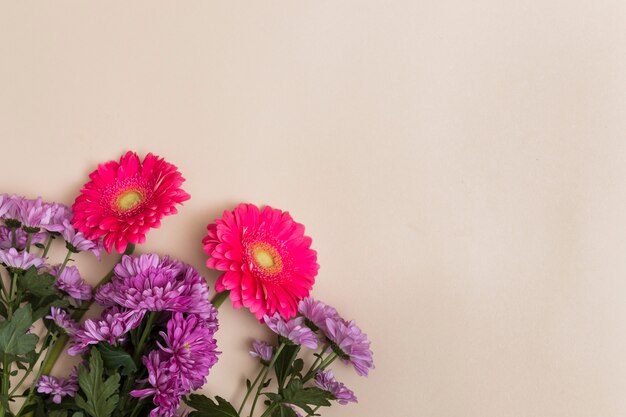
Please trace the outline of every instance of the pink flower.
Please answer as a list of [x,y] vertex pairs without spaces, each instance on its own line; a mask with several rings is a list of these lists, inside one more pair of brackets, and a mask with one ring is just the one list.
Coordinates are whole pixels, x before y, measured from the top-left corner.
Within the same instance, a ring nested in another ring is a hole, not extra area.
[[217,280],[216,287],[217,292],[230,290],[230,297],[235,308],[247,307],[260,320],[266,315],[273,315],[276,311],[286,318],[293,317],[296,313],[299,301],[308,295],[314,283],[319,268],[316,252],[310,248],[311,238],[304,235],[304,226],[294,221],[289,213],[267,206],[262,210],[251,204],[240,204],[234,211],[224,211],[223,217],[207,227],[209,233],[203,240],[205,252],[210,255],[206,266],[225,272]]
[[170,370],[169,362],[166,359],[162,358],[163,352],[156,350],[152,350],[148,356],[143,356],[143,362],[148,371],[148,378],[143,382],[147,382],[151,386],[147,388],[130,391],[130,396],[141,398],[152,396],[153,403],[156,407],[150,412],[150,417],[173,417],[180,404],[180,400],[187,392],[182,386],[180,380],[175,373]]
[[190,196],[180,188],[184,180],[175,166],[150,153],[141,161],[136,153],[128,151],[118,162],[112,161],[100,165],[90,176],[91,181],[84,185],[72,208],[75,213],[72,224],[90,240],[97,240],[102,237],[104,248],[110,253],[114,245],[118,252],[124,252],[128,243],[136,244],[144,242],[147,232],[152,228],[159,228],[162,217],[177,213],[176,205],[188,200]]
[[56,277],[56,281],[55,283],[56,287],[69,295],[76,300],[90,300],[92,297],[92,287],[83,280],[77,267],[75,266],[66,266],[61,272],[60,276],[58,276],[58,272],[61,266],[55,266],[50,270],[50,274]]

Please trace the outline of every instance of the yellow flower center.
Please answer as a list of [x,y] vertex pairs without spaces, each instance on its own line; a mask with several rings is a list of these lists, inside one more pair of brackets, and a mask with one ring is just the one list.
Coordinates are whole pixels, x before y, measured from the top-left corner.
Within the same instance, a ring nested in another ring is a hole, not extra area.
[[185,343],[184,347],[188,349],[190,349],[190,347],[189,343]]
[[143,198],[142,194],[135,190],[128,190],[128,191],[121,193],[117,199],[117,205],[119,209],[123,211],[127,211],[133,208],[142,202]]
[[283,266],[281,257],[277,250],[271,245],[265,242],[255,242],[252,246],[251,253],[256,265],[270,275],[280,272]]

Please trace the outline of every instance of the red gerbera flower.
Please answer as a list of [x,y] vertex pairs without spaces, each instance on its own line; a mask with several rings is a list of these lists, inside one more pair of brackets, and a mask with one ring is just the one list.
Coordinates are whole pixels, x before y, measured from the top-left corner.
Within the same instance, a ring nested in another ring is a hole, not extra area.
[[103,245],[109,253],[115,244],[116,250],[121,253],[126,249],[128,243],[136,244],[144,242],[146,233],[152,228],[159,228],[162,217],[177,213],[176,205],[188,200],[190,196],[179,187],[185,181],[176,167],[163,159],[150,153],[141,162],[136,153],[129,151],[118,162],[112,161],[100,165],[90,176],[91,181],[85,184],[73,206],[74,217],[72,221],[75,228],[82,232],[90,241],[103,237]]
[[207,227],[209,233],[203,240],[205,252],[210,255],[206,265],[210,268],[225,271],[218,279],[215,287],[218,292],[229,290],[234,309],[246,306],[259,319],[278,312],[285,318],[293,317],[296,313],[299,300],[307,296],[312,288],[319,267],[316,252],[310,248],[311,238],[304,235],[304,226],[294,221],[289,213],[267,206],[261,211],[254,204],[240,204],[234,211],[224,211],[223,217]]

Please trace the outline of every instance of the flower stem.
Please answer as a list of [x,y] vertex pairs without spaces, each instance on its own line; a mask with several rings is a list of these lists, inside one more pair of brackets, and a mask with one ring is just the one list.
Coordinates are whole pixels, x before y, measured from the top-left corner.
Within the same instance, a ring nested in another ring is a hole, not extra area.
[[43,251],[42,256],[44,258],[46,257],[51,247],[52,243],[54,239],[53,235],[49,235]]
[[[49,350],[51,351],[47,355],[42,364],[42,369],[45,374],[49,374],[53,368],[55,364],[66,345],[69,340],[68,335],[64,334],[59,337],[54,345]],[[85,304],[85,309],[77,310],[72,314],[72,318],[76,321],[80,320],[94,301]],[[96,288],[97,288],[110,280],[113,274],[113,268],[111,271],[104,276],[97,285]],[[133,253],[136,245],[128,244],[126,249],[123,254],[126,255]],[[59,276],[61,271],[56,275]]]
[[72,254],[72,251],[68,250],[64,260],[56,275],[57,279],[58,278],[60,277],[68,262],[69,261]]
[[[266,368],[260,383],[257,390],[250,412],[250,417],[253,417],[254,410],[260,394],[264,384],[267,376],[270,371],[274,366],[277,359],[282,351],[287,344],[283,342],[279,346],[267,368]],[[266,412],[267,414],[267,409]]]
[[[43,364],[48,360],[51,353],[52,349],[48,349],[40,367],[37,372],[35,377],[33,381],[33,385],[30,390],[23,404],[18,412],[16,416],[20,417],[24,408],[29,404],[32,397],[35,391],[35,386],[40,377],[44,372],[44,368]],[[55,334],[51,334],[51,342],[54,342],[55,338]],[[50,372],[48,371],[46,374]]]
[[275,403],[269,406],[261,416],[262,417],[266,417],[270,415],[272,415],[271,414],[278,404],[279,403]]
[[259,380],[263,374],[264,370],[265,370],[265,366],[263,366],[261,370],[259,372],[257,376],[254,381],[249,388],[248,388],[243,400],[238,410],[237,414],[240,415],[249,396]]
[[225,290],[216,294],[211,301],[212,305],[217,309],[221,306],[226,299],[227,299],[230,292],[229,290]]
[[138,343],[135,347],[135,351],[133,357],[134,362],[137,363],[141,355],[143,347],[148,337],[153,326],[154,321],[158,313],[152,310],[149,315],[145,326],[140,339]]
[[30,250],[32,239],[32,234],[31,232],[27,232],[27,236],[26,249],[27,252],[30,252]]
[[331,352],[319,365],[320,366],[315,367],[317,359],[314,364],[311,368],[305,375],[302,379],[303,383],[313,378],[318,371],[323,370],[328,366],[335,360],[336,360],[338,356],[335,352]]

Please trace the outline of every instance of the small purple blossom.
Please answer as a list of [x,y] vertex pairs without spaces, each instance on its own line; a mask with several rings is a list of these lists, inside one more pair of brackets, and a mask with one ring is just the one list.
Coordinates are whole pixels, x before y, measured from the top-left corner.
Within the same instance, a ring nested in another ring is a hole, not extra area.
[[107,283],[98,288],[96,291],[94,298],[97,303],[105,307],[112,307],[116,305],[115,301],[113,301],[113,294],[115,291],[113,284]]
[[78,325],[65,310],[57,307],[51,307],[51,313],[44,318],[48,319],[53,320],[57,326],[62,327],[69,336],[74,336],[79,329]]
[[22,270],[26,270],[33,266],[37,268],[41,267],[45,263],[45,259],[31,254],[25,251],[19,253],[15,248],[11,248],[7,250],[0,250],[0,262],[6,265],[9,269]]
[[265,315],[264,320],[268,327],[277,334],[286,338],[296,344],[305,346],[315,350],[318,345],[318,341],[314,332],[304,324],[304,317],[299,317],[286,321],[279,313],[275,313],[272,317]]
[[[211,319],[215,314],[214,309],[208,299],[208,291],[206,283],[193,267],[167,257],[160,258],[155,253],[138,256],[124,256],[121,261],[115,268],[111,286],[105,290],[114,302],[129,309],[151,311],[165,311],[194,313],[205,319]],[[98,299],[105,298],[99,295]]]
[[180,404],[182,396],[186,394],[179,379],[176,374],[171,371],[168,361],[161,357],[163,352],[156,350],[143,357],[143,362],[148,370],[148,378],[142,382],[147,382],[152,386],[149,388],[130,391],[131,396],[140,398],[153,397],[153,404],[157,406],[150,413],[150,417],[173,417]]
[[36,198],[38,199],[32,200],[25,199],[20,206],[19,219],[25,228],[33,229],[34,231],[45,225],[49,224],[52,217],[52,208],[50,204],[44,203],[41,197]]
[[78,390],[78,381],[75,372],[67,379],[54,377],[47,375],[42,375],[37,384],[37,389],[38,393],[51,394],[53,403],[60,404],[62,400],[62,397],[67,396],[74,397]]
[[351,363],[357,373],[362,376],[367,376],[370,369],[374,369],[373,354],[370,348],[370,342],[366,334],[356,325],[354,321],[346,321],[338,317],[339,318],[327,318],[326,322],[327,334],[332,350],[345,362]]
[[210,369],[217,361],[218,355],[216,341],[213,337],[213,333],[207,326],[205,320],[193,314],[183,317],[183,313],[174,313],[167,324],[167,332],[159,332],[165,341],[164,345],[159,343],[160,349],[166,354],[162,356],[169,358],[169,370],[178,373],[183,387],[187,390],[200,388],[205,382]]
[[21,207],[25,200],[22,196],[3,194],[0,197],[0,218],[5,219],[9,219],[17,221],[20,216]]
[[[13,247],[13,234],[10,228],[6,226],[0,226],[0,249],[8,249],[14,247],[19,250],[23,250],[26,248],[28,235],[23,229],[19,228],[15,229],[16,243]],[[45,240],[46,236],[46,232],[40,232],[31,234],[31,244],[41,243]]]
[[83,353],[90,345],[105,341],[112,345],[119,341],[124,340],[124,336],[132,329],[137,327],[141,322],[144,315],[144,311],[123,311],[116,307],[112,307],[104,311],[102,317],[96,320],[92,319],[86,320],[74,335],[72,344],[68,350],[68,353],[73,356]]
[[333,308],[320,301],[317,301],[311,297],[306,297],[300,301],[298,311],[305,319],[305,323],[315,331],[319,329],[326,333],[326,318],[335,318],[339,317],[337,311]]
[[55,232],[62,233],[67,227],[73,216],[70,208],[62,204],[56,203],[48,203],[51,211],[51,215],[48,223],[41,226],[51,232]]
[[86,238],[83,233],[76,230],[71,224],[69,220],[64,220],[63,227],[61,233],[66,243],[67,248],[74,253],[78,253],[84,251],[90,251],[99,258],[100,256],[100,252],[98,244],[95,242]]
[[318,387],[332,394],[339,404],[345,405],[351,402],[357,403],[357,399],[353,392],[342,383],[338,381],[334,378],[333,371],[329,369],[329,370],[318,372],[315,376],[315,382]]
[[50,274],[56,277],[56,282],[55,284],[57,288],[66,293],[76,300],[90,300],[92,297],[92,287],[81,278],[78,268],[74,266],[67,266],[62,270],[60,275],[58,276],[59,266],[56,266],[51,269]]
[[269,362],[273,355],[273,346],[266,342],[257,340],[252,343],[252,348],[253,350],[249,352],[252,357],[258,358],[262,361]]

